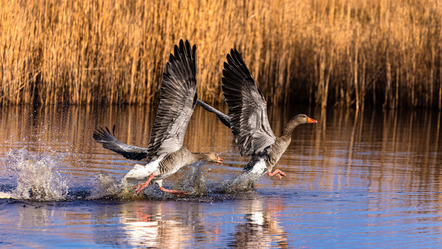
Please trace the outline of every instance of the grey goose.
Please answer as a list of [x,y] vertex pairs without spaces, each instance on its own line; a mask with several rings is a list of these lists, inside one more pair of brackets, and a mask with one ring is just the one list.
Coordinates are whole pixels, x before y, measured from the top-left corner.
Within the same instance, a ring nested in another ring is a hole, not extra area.
[[[215,113],[223,124],[230,128],[240,152],[241,156],[251,156],[251,159],[244,168],[243,173],[252,173],[256,178],[261,176],[266,173],[270,176],[277,175],[280,179],[287,174],[278,169],[273,171],[274,167],[291,142],[293,130],[300,124],[311,123],[317,123],[317,121],[304,114],[299,114],[290,119],[284,126],[281,136],[276,137],[273,132],[268,121],[266,101],[240,54],[236,49],[231,49],[230,54],[227,55],[227,62],[224,62],[222,85],[223,94],[228,107],[228,115],[225,114],[201,100],[196,101],[207,111]],[[252,183],[254,179],[249,179],[248,183]]]
[[214,153],[193,153],[183,146],[183,142],[189,121],[194,110],[197,98],[196,89],[197,84],[196,73],[196,46],[191,47],[188,41],[184,43],[181,39],[179,43],[179,47],[175,45],[174,50],[174,55],[170,54],[169,60],[166,65],[160,88],[159,99],[159,104],[150,136],[148,148],[143,148],[126,144],[118,140],[114,135],[114,131],[111,133],[109,129],[98,128],[93,134],[93,138],[105,148],[120,154],[129,159],[142,160],[147,164],[136,164],[133,169],[128,172],[123,179],[147,180],[143,183],[139,184],[134,187],[137,194],[150,184],[150,182],[156,182],[162,191],[177,194],[186,194],[186,192],[166,189],[162,186],[162,180],[177,172],[181,168],[201,160],[212,162],[222,163],[223,160]]

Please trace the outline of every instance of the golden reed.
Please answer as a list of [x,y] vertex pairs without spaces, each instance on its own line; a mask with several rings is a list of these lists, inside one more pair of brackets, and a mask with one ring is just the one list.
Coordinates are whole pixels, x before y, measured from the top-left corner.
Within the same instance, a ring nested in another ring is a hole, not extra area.
[[211,103],[222,101],[220,85],[223,61],[232,46],[239,49],[258,83],[270,102],[276,103],[296,101],[314,103],[323,107],[333,105],[360,107],[374,105],[394,108],[407,106],[442,107],[442,31],[442,4],[440,0],[316,0],[306,1],[286,0],[214,1],[204,0],[172,1],[166,0],[128,1],[84,0],[61,1],[51,0],[21,1],[0,0],[0,105],[29,103],[112,104],[150,104],[155,98],[165,63],[174,45],[182,38],[198,45],[198,93],[202,99]]

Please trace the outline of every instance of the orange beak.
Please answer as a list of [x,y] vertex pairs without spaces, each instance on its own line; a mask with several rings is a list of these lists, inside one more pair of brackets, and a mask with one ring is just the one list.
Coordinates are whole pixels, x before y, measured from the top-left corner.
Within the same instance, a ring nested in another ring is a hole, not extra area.
[[317,120],[315,120],[309,117],[307,117],[307,123],[317,123]]
[[223,159],[219,157],[218,158],[217,163],[223,164]]

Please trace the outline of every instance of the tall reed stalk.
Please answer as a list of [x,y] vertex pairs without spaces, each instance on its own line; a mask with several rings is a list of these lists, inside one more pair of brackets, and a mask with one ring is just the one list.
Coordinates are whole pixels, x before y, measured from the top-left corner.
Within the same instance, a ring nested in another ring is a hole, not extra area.
[[441,30],[442,8],[440,0],[323,0],[301,1],[284,0],[218,1],[199,0],[179,1],[132,0],[120,1],[90,0],[57,1],[53,0],[15,1],[0,0],[0,104],[36,103],[47,104],[60,103],[83,104],[112,103],[144,104],[152,102],[155,98],[164,66],[173,47],[181,38],[188,39],[198,47],[198,92],[201,98],[210,102],[223,101],[220,85],[222,64],[231,47],[238,48],[268,100],[273,103],[308,102],[322,106],[337,105],[360,108],[366,105],[376,105],[391,108],[420,106],[442,108],[442,34]]

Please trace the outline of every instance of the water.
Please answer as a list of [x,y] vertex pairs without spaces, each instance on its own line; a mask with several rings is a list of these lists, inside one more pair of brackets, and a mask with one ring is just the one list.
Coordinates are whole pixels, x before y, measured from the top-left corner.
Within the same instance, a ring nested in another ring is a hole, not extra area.
[[[146,147],[154,112],[148,107],[48,107],[34,110],[25,106],[0,109],[0,247],[28,247],[33,248],[66,247],[90,248],[95,247],[130,248],[135,247],[174,248],[439,248],[442,244],[442,171],[442,148],[440,136],[441,113],[420,110],[399,112],[369,110],[359,113],[337,109],[322,112],[300,107],[293,109],[270,109],[271,124],[276,134],[280,133],[283,123],[296,113],[303,112],[318,120],[319,124],[299,126],[294,133],[294,141],[276,166],[287,173],[287,177],[282,179],[264,177],[255,184],[257,190],[241,194],[210,194],[179,197],[163,194],[156,188],[149,188],[146,193],[135,198],[128,191],[120,195],[112,195],[112,189],[135,163],[103,148],[91,138],[95,127],[116,124],[116,135],[123,142]],[[200,152],[216,151],[226,161],[224,165],[210,164],[182,170],[164,182],[166,187],[183,184],[190,188],[193,181],[209,190],[239,174],[247,159],[240,157],[228,129],[218,122],[213,115],[196,108],[184,143],[191,151]]]

